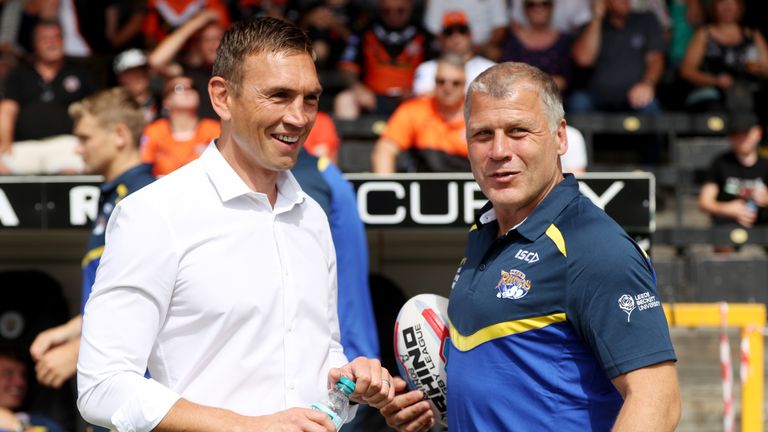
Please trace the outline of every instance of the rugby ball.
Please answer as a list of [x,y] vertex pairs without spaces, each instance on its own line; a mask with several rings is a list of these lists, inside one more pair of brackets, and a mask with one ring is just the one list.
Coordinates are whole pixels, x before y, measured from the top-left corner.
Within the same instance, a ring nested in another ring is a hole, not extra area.
[[432,406],[436,421],[447,427],[447,394],[445,364],[446,366],[446,352],[449,341],[448,299],[434,294],[420,294],[408,300],[402,307],[395,322],[394,339],[394,349],[396,360],[401,376],[405,379],[412,390],[421,390]]

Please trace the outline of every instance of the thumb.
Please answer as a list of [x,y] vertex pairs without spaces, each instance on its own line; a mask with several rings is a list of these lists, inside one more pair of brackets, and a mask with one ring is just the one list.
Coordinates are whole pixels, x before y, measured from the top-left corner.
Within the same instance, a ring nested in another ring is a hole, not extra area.
[[394,378],[394,384],[395,394],[399,394],[403,392],[407,389],[407,384],[405,380],[398,376],[392,378]]
[[340,379],[343,374],[341,369],[339,368],[332,368],[329,370],[328,377],[328,388],[332,388]]

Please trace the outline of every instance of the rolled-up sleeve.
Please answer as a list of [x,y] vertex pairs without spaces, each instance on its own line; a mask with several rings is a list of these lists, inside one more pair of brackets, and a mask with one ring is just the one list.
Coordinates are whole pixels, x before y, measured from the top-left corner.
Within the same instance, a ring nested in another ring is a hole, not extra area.
[[121,431],[149,431],[159,423],[179,398],[177,393],[145,375],[149,356],[167,314],[176,278],[178,263],[177,250],[172,229],[166,218],[149,203],[139,200],[133,195],[123,200],[115,209],[108,223],[105,248],[91,296],[85,308],[80,354],[78,361],[78,407],[84,419],[92,423]]

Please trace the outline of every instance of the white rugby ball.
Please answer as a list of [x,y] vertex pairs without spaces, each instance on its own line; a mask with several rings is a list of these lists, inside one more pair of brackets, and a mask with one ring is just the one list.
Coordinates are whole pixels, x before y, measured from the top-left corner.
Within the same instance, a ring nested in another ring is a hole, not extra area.
[[437,421],[447,427],[447,394],[445,366],[447,345],[449,341],[448,299],[434,294],[420,294],[408,300],[402,307],[395,322],[394,341],[394,349],[396,360],[401,376],[405,379],[412,390],[421,390],[430,402]]

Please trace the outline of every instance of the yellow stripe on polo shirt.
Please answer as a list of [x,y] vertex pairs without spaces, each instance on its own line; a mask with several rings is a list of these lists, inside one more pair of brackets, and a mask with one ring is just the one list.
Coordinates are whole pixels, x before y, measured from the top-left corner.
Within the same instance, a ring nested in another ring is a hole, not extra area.
[[566,247],[563,235],[557,227],[552,223],[547,229],[545,233],[554,243],[563,256],[567,256],[566,251]]
[[102,256],[104,250],[104,246],[100,246],[87,252],[81,262],[81,266],[84,268],[92,261]]
[[491,325],[481,329],[470,335],[466,336],[462,335],[451,324],[450,329],[450,335],[452,343],[459,351],[468,351],[488,341],[531,330],[543,328],[549,325],[565,321],[566,317],[565,313],[556,313],[551,315],[504,322]]

